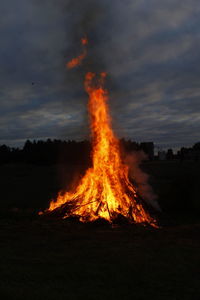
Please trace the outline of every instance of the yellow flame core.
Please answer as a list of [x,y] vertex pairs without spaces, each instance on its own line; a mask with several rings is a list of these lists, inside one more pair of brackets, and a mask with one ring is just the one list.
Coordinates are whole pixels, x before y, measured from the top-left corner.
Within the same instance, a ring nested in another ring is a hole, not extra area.
[[138,198],[136,190],[130,181],[128,175],[128,166],[123,163],[120,156],[119,142],[112,130],[110,117],[107,104],[107,92],[103,87],[103,80],[106,73],[102,73],[99,81],[94,83],[95,79],[95,74],[90,72],[86,74],[85,83],[85,89],[89,96],[89,102],[88,107],[90,118],[92,137],[92,157],[93,167],[89,168],[74,191],[59,194],[57,200],[50,203],[49,212],[60,207],[70,201],[75,203],[68,215],[67,212],[65,217],[73,215],[79,216],[81,221],[92,221],[102,217],[110,222],[119,214],[129,219],[129,221],[137,223],[148,223],[153,226],[157,226],[155,221],[144,209]]

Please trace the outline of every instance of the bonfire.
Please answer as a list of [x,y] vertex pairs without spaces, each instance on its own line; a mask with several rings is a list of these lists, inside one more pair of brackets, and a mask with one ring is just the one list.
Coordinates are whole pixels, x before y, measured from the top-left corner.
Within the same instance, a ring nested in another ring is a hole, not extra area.
[[[88,103],[88,108],[90,123],[92,143],[92,167],[88,169],[76,187],[70,191],[60,192],[56,200],[52,200],[49,207],[44,213],[47,214],[54,214],[66,218],[76,216],[80,221],[85,222],[94,221],[98,219],[104,219],[111,223],[121,216],[131,223],[137,223],[148,224],[157,228],[156,221],[149,213],[145,207],[144,203],[138,194],[137,189],[132,183],[129,178],[129,168],[123,161],[120,152],[120,148],[119,141],[112,130],[111,123],[111,119],[108,106],[108,92],[104,87],[104,83],[106,76],[105,72],[98,74],[88,72],[85,76],[84,86],[89,98]],[[72,59],[67,65],[68,68],[73,68],[80,64],[87,54],[86,47],[87,43],[87,39],[83,37],[82,41],[83,53],[77,57]]]

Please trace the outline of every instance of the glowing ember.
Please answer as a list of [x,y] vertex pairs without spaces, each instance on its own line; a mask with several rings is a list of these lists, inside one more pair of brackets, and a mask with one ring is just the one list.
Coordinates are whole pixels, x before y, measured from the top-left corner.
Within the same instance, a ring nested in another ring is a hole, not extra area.
[[[128,175],[128,166],[123,163],[120,155],[119,142],[112,130],[111,125],[111,121],[107,104],[108,95],[103,86],[106,73],[100,73],[100,79],[96,78],[96,74],[89,72],[85,78],[85,89],[89,96],[89,102],[88,107],[90,119],[92,138],[92,168],[88,169],[75,190],[59,194],[57,200],[51,202],[47,212],[59,210],[64,211],[64,217],[78,216],[82,222],[93,221],[99,218],[103,218],[111,222],[119,215],[125,216],[130,222],[141,223],[147,223],[153,226],[157,227],[156,222],[145,210],[135,188],[130,181]],[[83,39],[82,44],[88,43]]]
[[85,37],[84,36],[81,40],[82,45],[87,45],[88,43],[88,39]]
[[88,43],[88,41],[86,37],[85,37],[81,39],[81,43],[83,47],[83,51],[82,54],[81,54],[77,57],[73,58],[72,60],[68,62],[66,66],[70,69],[75,67],[81,64],[82,60],[86,57],[87,53],[86,47],[85,47]]

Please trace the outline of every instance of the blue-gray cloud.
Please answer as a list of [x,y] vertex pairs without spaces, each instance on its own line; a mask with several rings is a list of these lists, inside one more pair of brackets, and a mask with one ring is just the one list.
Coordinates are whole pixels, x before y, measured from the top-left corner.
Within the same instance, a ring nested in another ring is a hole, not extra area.
[[[56,0],[43,1],[29,0],[8,0],[0,3],[0,34],[1,38],[0,61],[0,143],[6,143],[12,145],[19,145],[29,138],[33,139],[50,137],[55,138],[78,139],[85,138],[88,134],[88,125],[86,109],[87,97],[82,88],[82,77],[85,71],[90,67],[93,71],[105,68],[108,73],[108,86],[110,90],[110,105],[113,118],[113,125],[118,135],[139,141],[152,140],[162,147],[175,147],[183,145],[190,145],[199,140],[200,118],[200,106],[199,102],[200,92],[199,84],[200,74],[200,22],[199,17],[200,7],[197,0],[139,0],[135,1],[127,0],[122,1],[118,0],[105,1],[95,0],[72,1]],[[79,69],[67,71],[65,67],[66,61],[79,52],[79,38],[84,33],[88,34],[90,41],[88,61]]]

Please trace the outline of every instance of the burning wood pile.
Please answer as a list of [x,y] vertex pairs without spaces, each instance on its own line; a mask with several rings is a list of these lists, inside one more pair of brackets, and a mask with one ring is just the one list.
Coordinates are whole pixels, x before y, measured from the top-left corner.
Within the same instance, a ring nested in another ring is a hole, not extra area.
[[[80,221],[85,222],[94,221],[98,219],[104,219],[111,223],[120,216],[124,217],[131,223],[137,223],[148,224],[157,228],[156,221],[147,211],[142,200],[138,194],[136,188],[129,179],[128,172],[128,167],[122,160],[120,153],[119,141],[116,137],[111,127],[111,119],[107,103],[108,99],[108,95],[107,91],[104,87],[104,81],[107,73],[102,73],[98,76],[94,73],[88,72],[85,77],[84,87],[89,97],[88,106],[92,140],[92,167],[88,169],[78,185],[74,190],[65,192],[60,192],[56,200],[51,202],[49,208],[43,213],[58,216],[65,218],[76,216]],[[87,53],[86,49],[87,39],[82,39],[83,53],[76,58],[73,58],[67,65],[68,69],[74,67],[82,62]]]

